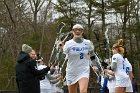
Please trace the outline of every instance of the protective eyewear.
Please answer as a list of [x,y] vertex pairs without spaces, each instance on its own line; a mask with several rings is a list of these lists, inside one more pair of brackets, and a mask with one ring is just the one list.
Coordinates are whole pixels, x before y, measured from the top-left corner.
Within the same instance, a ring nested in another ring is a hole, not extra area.
[[78,31],[83,31],[83,29],[81,28],[75,28],[71,30],[75,31],[73,32]]

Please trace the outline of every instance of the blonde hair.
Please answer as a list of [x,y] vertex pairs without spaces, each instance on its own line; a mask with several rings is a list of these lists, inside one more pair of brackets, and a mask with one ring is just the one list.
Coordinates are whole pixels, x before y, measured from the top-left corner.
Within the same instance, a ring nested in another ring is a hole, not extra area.
[[117,41],[113,46],[112,48],[116,48],[119,54],[124,55],[124,44],[125,44],[123,39],[121,39],[117,40]]

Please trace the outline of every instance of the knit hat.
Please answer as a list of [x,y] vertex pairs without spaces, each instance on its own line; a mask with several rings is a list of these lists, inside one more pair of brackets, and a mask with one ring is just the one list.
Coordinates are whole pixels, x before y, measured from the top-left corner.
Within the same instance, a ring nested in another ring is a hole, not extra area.
[[32,51],[32,47],[28,46],[30,45],[24,44],[22,46],[22,51],[26,53],[30,53]]
[[79,24],[75,24],[72,29],[79,28],[84,29],[82,25]]

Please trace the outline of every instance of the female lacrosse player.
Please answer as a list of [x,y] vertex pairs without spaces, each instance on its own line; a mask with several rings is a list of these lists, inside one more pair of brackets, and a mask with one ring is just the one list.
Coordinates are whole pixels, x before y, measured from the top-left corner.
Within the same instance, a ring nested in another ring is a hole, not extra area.
[[126,93],[126,89],[131,86],[131,82],[129,77],[126,73],[125,71],[124,58],[123,57],[124,53],[123,42],[121,39],[120,41],[114,44],[112,48],[113,55],[112,58],[112,63],[111,68],[114,72],[116,81],[115,88],[115,93]]
[[[127,75],[128,75],[131,81],[133,77],[134,77],[132,71],[132,66],[128,60],[126,56],[126,53],[127,53],[124,47],[124,51],[125,53],[123,54],[124,62],[124,69]],[[129,87],[126,87],[126,93],[132,93],[133,92],[132,83],[131,83]],[[122,46],[124,46],[124,44],[125,44],[123,39],[119,39],[118,38],[117,43],[121,43]]]
[[[77,93],[77,88],[79,84],[79,87],[80,93],[87,93],[87,91],[89,79],[90,66],[89,63],[89,51],[91,55],[91,57],[90,57],[92,61],[93,61],[95,57],[94,57],[93,53],[94,47],[90,40],[84,39],[82,35],[84,31],[84,28],[79,24],[75,24],[77,25],[74,25],[72,29],[73,37],[71,40],[67,41],[66,42],[63,48],[63,50],[64,54],[68,55],[68,60],[66,70],[66,79],[68,87],[68,89],[69,93]],[[95,65],[96,63],[93,64],[93,69],[96,70],[97,70],[97,67]]]

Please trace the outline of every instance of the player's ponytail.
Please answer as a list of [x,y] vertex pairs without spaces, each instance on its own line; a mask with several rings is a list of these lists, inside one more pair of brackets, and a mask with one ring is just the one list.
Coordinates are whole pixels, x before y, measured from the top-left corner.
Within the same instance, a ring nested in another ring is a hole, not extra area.
[[117,40],[118,45],[122,47],[124,47],[124,43],[125,44],[123,39],[118,39],[120,40]]
[[125,44],[123,39],[121,39],[117,40],[117,41],[113,46],[113,48],[116,48],[119,54],[124,55],[124,44]]
[[123,55],[124,55],[124,44],[125,44],[123,39],[119,39],[118,42],[117,42],[119,47],[118,48],[118,52]]

